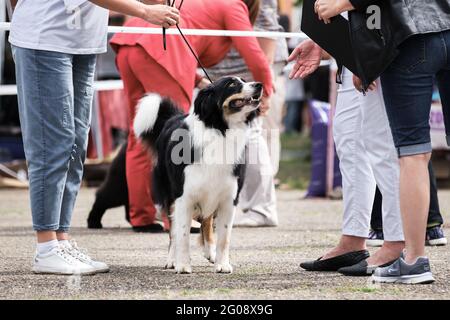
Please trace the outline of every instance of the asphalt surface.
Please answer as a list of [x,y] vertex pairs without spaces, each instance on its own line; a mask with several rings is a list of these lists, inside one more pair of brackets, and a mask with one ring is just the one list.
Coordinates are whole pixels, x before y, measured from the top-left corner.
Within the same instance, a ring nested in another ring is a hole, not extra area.
[[[193,275],[177,275],[172,271],[164,270],[168,243],[168,234],[137,234],[131,231],[124,218],[123,209],[110,210],[104,217],[104,230],[87,230],[85,221],[94,197],[94,189],[82,189],[74,214],[72,235],[82,247],[87,248],[90,255],[109,264],[112,272],[106,274],[82,277],[34,275],[30,272],[34,247],[34,240],[26,190],[0,190],[0,299],[230,299],[450,299],[450,247],[428,248],[436,280],[435,284],[416,286],[392,285],[373,285],[365,278],[349,278],[333,273],[311,273],[300,270],[299,262],[317,258],[338,241],[342,206],[341,201],[315,200],[301,200],[303,193],[298,191],[278,191],[278,200],[280,226],[276,228],[233,229],[231,257],[235,272],[231,275],[215,274],[212,266],[203,257],[197,243],[197,235],[192,236],[192,255]],[[446,222],[450,217],[450,191],[442,191],[439,195]],[[446,233],[450,235],[449,224],[446,224]]]

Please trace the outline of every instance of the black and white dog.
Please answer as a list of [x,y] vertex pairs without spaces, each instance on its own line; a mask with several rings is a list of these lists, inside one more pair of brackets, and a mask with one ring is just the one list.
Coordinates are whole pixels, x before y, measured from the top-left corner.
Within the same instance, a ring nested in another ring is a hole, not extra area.
[[[191,113],[184,115],[170,100],[155,94],[149,94],[140,101],[134,123],[134,132],[150,148],[155,159],[152,181],[153,201],[171,218],[170,245],[167,268],[175,268],[177,273],[191,273],[190,254],[190,227],[192,218],[202,221],[202,239],[206,258],[215,263],[215,272],[232,273],[232,267],[229,260],[229,244],[236,205],[243,182],[245,166],[244,155],[249,125],[259,114],[259,108],[263,91],[263,85],[255,82],[247,83],[237,77],[227,77],[221,79],[200,91]],[[214,242],[213,231],[213,217],[215,222],[217,233],[217,247]]]

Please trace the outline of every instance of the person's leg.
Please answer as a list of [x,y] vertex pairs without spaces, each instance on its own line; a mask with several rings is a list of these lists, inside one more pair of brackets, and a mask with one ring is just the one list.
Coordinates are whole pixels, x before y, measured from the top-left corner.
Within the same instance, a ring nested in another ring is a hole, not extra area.
[[[439,89],[445,121],[446,133],[448,145],[450,146],[450,54],[447,54],[447,63],[445,68],[438,73],[436,77]],[[450,31],[448,31],[443,34],[443,40],[445,41],[447,48],[450,48]],[[432,198],[432,204],[433,202],[433,198],[438,199],[433,195],[437,195],[437,191],[435,192],[433,191],[437,189],[435,178],[433,172],[433,176],[431,184],[433,193]],[[437,216],[432,220],[442,221],[443,225],[442,216],[440,220]],[[438,204],[434,211],[440,211]]]
[[338,93],[338,98],[334,123],[334,136],[337,152],[340,162],[340,169],[342,174],[343,184],[344,212],[342,233],[344,233],[338,246],[324,257],[328,258],[351,251],[361,250],[365,249],[365,240],[369,232],[370,216],[376,185],[363,142],[362,137],[362,112],[358,93],[353,86],[351,73],[346,70],[343,76],[343,83]]
[[135,113],[135,107],[140,99],[145,95],[145,90],[143,86],[136,77],[130,67],[130,54],[133,48],[121,48],[117,57],[117,62],[121,77],[124,83],[124,91],[128,98],[128,107],[130,124],[128,138],[128,144],[126,156],[126,174],[127,180],[130,211],[130,222],[133,227],[141,227],[150,225],[155,222],[155,218],[156,210],[153,204],[151,196],[150,182],[151,162],[150,157],[137,140],[134,135],[133,129],[133,121]]
[[382,225],[382,195],[377,185],[374,201],[373,204],[371,217],[371,221],[370,226],[371,224],[371,229],[377,231],[381,231],[383,230]]
[[121,77],[124,82],[125,90],[128,100],[130,127],[128,139],[128,146],[126,158],[126,172],[129,195],[129,204],[130,222],[133,227],[143,227],[155,224],[156,210],[152,201],[150,180],[152,164],[148,151],[143,148],[141,144],[134,135],[133,128],[133,122],[135,114],[135,108],[139,100],[148,92],[155,92],[163,96],[169,97],[181,106],[180,107],[185,111],[189,110],[190,102],[176,80],[171,77],[164,68],[163,68],[140,47],[128,47],[121,48],[118,54],[117,61]]
[[33,272],[38,273],[65,274],[88,274],[96,272],[92,267],[65,253],[58,242],[56,232],[59,228],[62,203],[72,149],[75,139],[72,110],[73,110],[72,55],[53,52],[25,49],[14,47],[14,58],[16,62],[16,71],[21,125],[30,183],[30,196],[34,230],[37,232],[37,248],[35,257],[33,261]]
[[274,80],[276,90],[271,99],[270,103],[271,107],[268,112],[267,116],[263,117],[263,128],[264,130],[263,135],[266,140],[273,170],[273,176],[275,177],[279,170],[279,164],[281,151],[280,134],[282,127],[282,116],[285,93],[286,92],[285,85],[286,80],[284,76],[275,76]]
[[438,196],[437,183],[432,164],[431,160],[428,166],[428,168],[430,179],[430,205],[428,217],[427,222],[427,226],[428,228],[437,226],[441,226],[444,222],[441,214]]
[[377,186],[374,201],[372,209],[371,219],[370,226],[371,224],[371,229],[369,233],[366,241],[366,245],[370,247],[380,247],[384,244],[384,240],[382,224],[382,194]]
[[24,49],[15,47],[14,52],[18,89],[19,107],[24,147],[27,160],[30,185],[30,196],[34,230],[38,231],[38,242],[56,239],[54,231],[59,230],[61,206],[72,149],[75,139],[72,112],[73,107],[72,60],[71,55],[43,51]]
[[72,152],[70,158],[69,169],[65,185],[61,210],[61,215],[59,227],[57,234],[59,240],[68,240],[68,232],[70,227],[72,214],[77,196],[81,185],[83,174],[83,168],[86,155],[87,145],[91,119],[91,109],[93,97],[93,87],[96,57],[95,55],[75,55],[73,59],[73,83],[74,97],[73,118],[73,123],[75,131],[75,140],[72,146]]
[[360,96],[360,100],[363,117],[362,123],[363,131],[362,136],[369,161],[373,171],[376,182],[382,195],[382,214],[384,243],[382,247],[367,260],[368,264],[376,266],[383,265],[396,259],[400,256],[404,246],[404,240],[401,217],[399,195],[399,163],[390,128],[384,104],[382,93],[381,84],[377,80],[377,89]]
[[432,95],[434,75],[438,70],[445,54],[438,34],[413,36],[400,47],[400,54],[382,76],[383,93],[395,143],[400,157],[400,199],[404,233],[406,242],[406,250],[405,261],[410,264],[415,263],[418,258],[425,255],[424,245],[428,211],[430,206],[430,188],[428,168],[431,152],[429,117]]
[[276,203],[276,196],[273,178],[273,173],[272,164],[266,142],[262,134],[261,122],[257,121],[252,128],[249,137],[246,150],[246,164],[245,181],[240,196],[239,207],[245,214],[237,214],[233,226],[238,227],[278,226],[278,217]]
[[426,240],[426,246],[442,246],[447,245],[448,242],[443,230],[442,226],[444,222],[441,213],[439,203],[437,185],[436,177],[435,177],[431,160],[428,167],[430,179],[430,205],[428,217],[427,221]]
[[[440,94],[443,110],[445,124],[447,143],[450,147],[450,84],[449,86],[450,80],[450,54],[448,54],[447,57],[446,65],[436,76]],[[447,48],[450,47],[450,31],[446,31],[448,32],[443,33],[443,42],[446,43]]]
[[74,55],[72,60],[73,70],[72,68],[74,100],[73,109],[73,124],[75,131],[75,138],[70,159],[69,169],[66,180],[61,209],[60,224],[57,233],[57,237],[61,245],[74,257],[86,264],[94,268],[96,272],[106,272],[110,270],[106,264],[92,260],[90,256],[80,250],[73,239],[70,243],[68,233],[70,228],[73,211],[82,180],[84,163],[86,156],[91,117],[91,112],[93,96],[93,87],[96,59],[96,55]]
[[[178,105],[178,107],[186,113],[189,111],[191,104],[190,98],[179,84],[177,80],[170,75],[163,66],[162,66],[145,51],[141,46],[133,48],[128,60],[130,70],[137,83],[137,87],[140,92],[142,87],[145,93],[153,92],[158,94],[163,97],[168,97]],[[145,161],[146,165],[145,169],[141,171],[137,169],[133,171],[134,180],[141,183],[149,177],[151,177],[151,172],[152,166],[150,161],[149,171],[147,171],[147,162],[149,158],[148,150],[143,150],[141,143],[136,143],[134,149],[134,153],[133,157],[137,163]],[[134,202],[135,208],[139,208],[139,203],[143,203],[145,208],[154,208],[153,201],[151,195],[151,184],[145,181],[145,185],[148,187],[145,192],[138,191],[134,185],[133,190],[138,198],[138,201]],[[159,230],[158,226],[163,224],[167,227],[169,223],[168,219],[155,210],[154,221],[154,225],[157,231]],[[138,100],[142,99],[142,94],[130,106],[134,110]],[[132,135],[131,139],[136,142],[133,129],[133,124],[130,125]],[[130,168],[128,164],[129,158],[127,155],[127,180],[130,173]],[[130,116],[130,120],[134,119],[135,109]],[[194,87],[187,89],[193,91]],[[145,197],[145,203],[141,200]],[[129,190],[130,194],[133,191]]]
[[286,114],[283,121],[284,123],[285,133],[292,133],[301,131],[302,122],[301,115],[301,106],[302,102],[300,101],[287,101],[286,104]]

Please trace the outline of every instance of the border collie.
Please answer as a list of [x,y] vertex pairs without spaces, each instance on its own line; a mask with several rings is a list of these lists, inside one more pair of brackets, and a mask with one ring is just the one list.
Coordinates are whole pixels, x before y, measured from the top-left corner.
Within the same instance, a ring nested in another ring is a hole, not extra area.
[[[171,100],[150,93],[139,102],[134,123],[134,132],[150,150],[155,159],[152,180],[153,201],[171,219],[169,255],[166,268],[175,269],[177,273],[191,273],[190,252],[190,227],[192,218],[202,221],[201,236],[206,258],[215,264],[215,271],[221,273],[232,273],[232,267],[229,260],[229,250],[231,231],[236,207],[245,172],[244,154],[249,126],[252,121],[259,115],[259,108],[263,90],[262,84],[254,82],[248,83],[237,77],[227,77],[221,79],[200,91],[195,101],[193,111],[185,116]],[[213,217],[217,233],[217,247],[214,242],[213,229]]]

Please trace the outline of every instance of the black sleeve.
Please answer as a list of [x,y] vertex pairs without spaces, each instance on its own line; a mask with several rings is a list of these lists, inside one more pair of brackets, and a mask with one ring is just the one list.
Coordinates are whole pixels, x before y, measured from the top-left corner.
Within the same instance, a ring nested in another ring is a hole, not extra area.
[[364,11],[366,10],[368,6],[378,3],[381,0],[349,0],[350,2],[357,11]]

